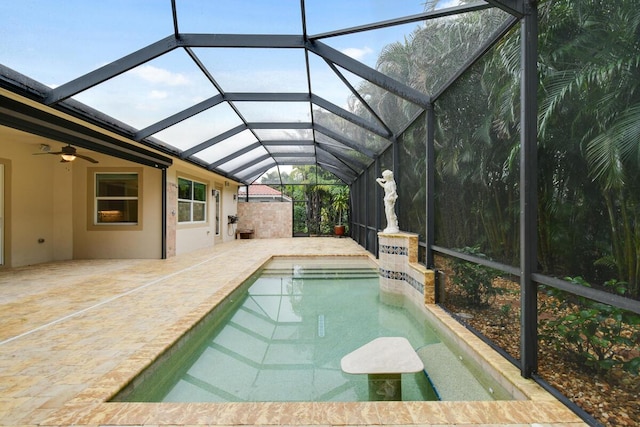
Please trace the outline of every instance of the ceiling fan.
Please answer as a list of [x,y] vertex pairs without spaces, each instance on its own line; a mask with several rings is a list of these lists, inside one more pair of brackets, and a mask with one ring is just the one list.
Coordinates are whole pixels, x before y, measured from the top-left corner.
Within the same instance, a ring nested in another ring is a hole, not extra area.
[[86,160],[92,163],[99,163],[98,161],[90,157],[76,153],[76,148],[69,144],[62,147],[61,151],[53,152],[49,151],[50,147],[44,143],[41,147],[42,152],[38,153],[34,153],[34,155],[46,154],[59,155],[61,156],[61,162],[63,163],[72,161],[79,158]]

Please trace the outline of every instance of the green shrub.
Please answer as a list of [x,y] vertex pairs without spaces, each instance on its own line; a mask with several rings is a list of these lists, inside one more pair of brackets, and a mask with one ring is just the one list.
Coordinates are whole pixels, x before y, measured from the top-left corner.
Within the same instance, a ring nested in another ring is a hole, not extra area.
[[[487,306],[500,291],[502,290],[493,286],[493,280],[497,273],[496,270],[471,262],[455,259],[451,266],[453,273],[451,280],[454,285],[458,286],[460,290],[465,303],[471,306]],[[473,255],[477,257],[486,258],[484,254],[480,253],[479,248],[475,247],[465,247],[459,250],[460,252]]]
[[[551,319],[541,321],[541,329],[540,338],[550,343],[559,351],[564,350],[576,361],[598,370],[607,371],[614,367],[618,366],[638,376],[640,365],[640,357],[624,357],[619,350],[637,347],[640,340],[640,315],[553,288],[544,288],[551,299],[547,299],[542,309],[549,312]],[[612,281],[605,285],[620,292],[626,292],[626,287],[622,282]],[[583,286],[590,286],[582,277],[566,278],[573,283]]]

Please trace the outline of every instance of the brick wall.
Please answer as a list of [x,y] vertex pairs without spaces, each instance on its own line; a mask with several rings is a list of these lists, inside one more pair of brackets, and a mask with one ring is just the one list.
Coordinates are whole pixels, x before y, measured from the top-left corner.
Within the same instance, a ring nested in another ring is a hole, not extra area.
[[254,229],[254,238],[281,238],[292,237],[292,203],[288,202],[264,202],[254,203],[240,202],[238,205],[238,215],[239,219],[237,229]]

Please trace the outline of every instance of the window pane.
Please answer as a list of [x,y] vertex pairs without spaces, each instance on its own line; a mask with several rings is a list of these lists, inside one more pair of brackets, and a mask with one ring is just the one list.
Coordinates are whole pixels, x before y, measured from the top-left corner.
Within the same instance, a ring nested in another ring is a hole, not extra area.
[[138,174],[96,174],[96,195],[99,197],[137,197],[138,193]]
[[201,201],[205,201],[206,199],[206,185],[201,183],[195,182],[193,183],[194,189],[194,195],[193,200]]
[[191,200],[192,198],[192,181],[187,180],[185,179],[179,178],[178,181],[178,198],[180,199],[184,199]]
[[98,208],[97,215],[97,223],[137,223],[138,213],[138,200],[98,200],[97,203]]
[[205,221],[205,204],[203,203],[194,203],[193,206],[193,221]]
[[178,202],[178,222],[187,222],[191,221],[191,203],[189,202]]

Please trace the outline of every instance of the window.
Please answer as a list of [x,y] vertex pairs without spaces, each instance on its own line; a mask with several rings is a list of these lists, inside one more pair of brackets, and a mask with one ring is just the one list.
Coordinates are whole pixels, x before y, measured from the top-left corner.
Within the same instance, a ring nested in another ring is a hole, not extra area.
[[139,203],[139,177],[138,173],[95,173],[95,209],[94,224],[98,225],[105,224],[128,225],[138,225]]
[[206,222],[206,200],[207,188],[206,184],[183,178],[178,178],[178,223],[201,222]]

